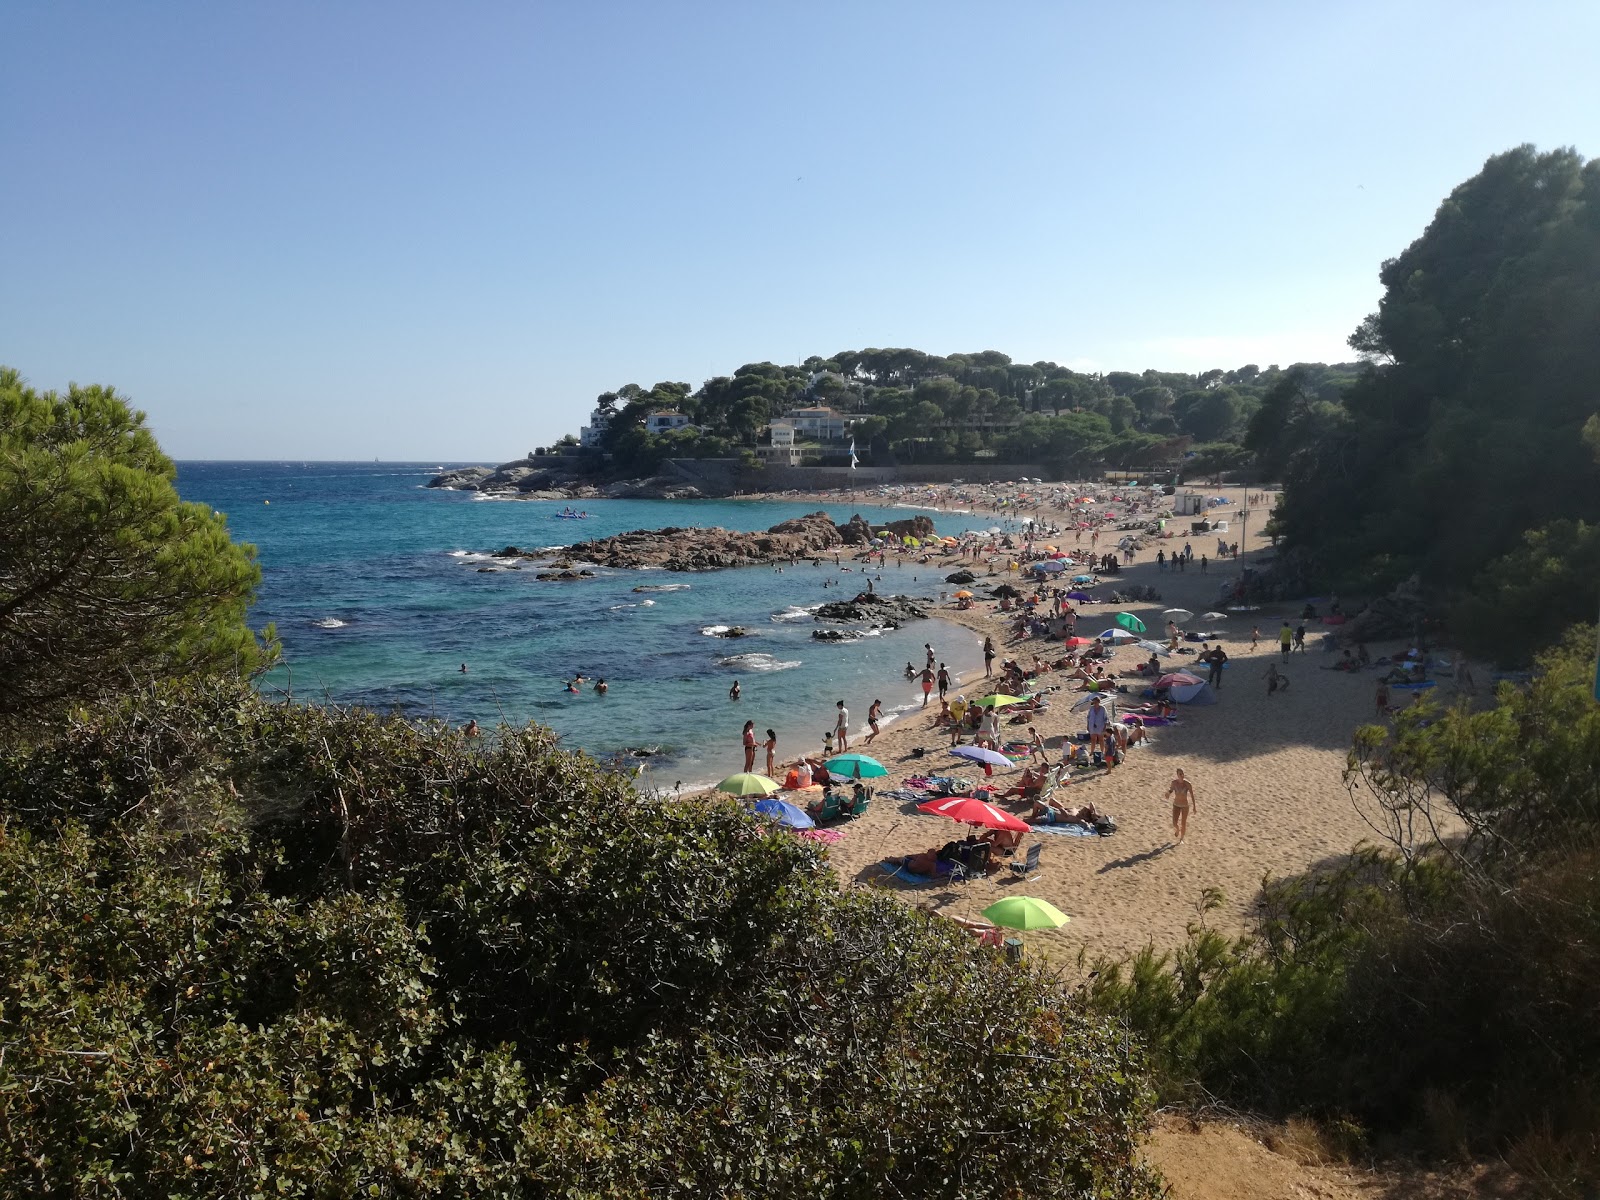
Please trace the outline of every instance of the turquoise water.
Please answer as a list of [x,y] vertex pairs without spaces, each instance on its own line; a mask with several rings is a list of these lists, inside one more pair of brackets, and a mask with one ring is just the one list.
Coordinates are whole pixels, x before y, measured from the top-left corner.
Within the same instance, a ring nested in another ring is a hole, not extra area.
[[[780,756],[819,748],[837,699],[845,700],[859,729],[874,697],[893,712],[920,703],[920,691],[902,677],[907,659],[921,663],[925,641],[957,672],[981,670],[978,639],[959,626],[934,620],[850,643],[813,642],[808,607],[864,588],[861,574],[829,567],[754,568],[690,574],[599,570],[599,578],[578,582],[537,581],[533,571],[479,573],[483,553],[511,544],[531,548],[668,525],[760,529],[817,508],[814,504],[743,501],[585,501],[586,521],[553,519],[564,503],[490,500],[421,486],[442,464],[287,463],[179,463],[179,492],[227,514],[233,537],[257,545],[264,577],[252,623],[277,625],[285,663],[267,682],[304,699],[351,703],[459,722],[539,721],[599,757],[653,746],[647,782],[663,787],[714,780],[742,765],[738,736],[746,718],[778,731]],[[935,597],[947,572],[912,566],[881,571],[880,591]],[[574,672],[608,679],[610,694],[566,693],[562,681]],[[912,515],[902,508],[829,507],[841,523],[857,510],[872,523]],[[932,513],[942,534],[988,526],[988,520]],[[701,633],[712,625],[743,625],[753,635],[733,641]],[[638,586],[686,585],[674,591],[634,592]],[[735,704],[726,693],[737,678],[744,694]]]

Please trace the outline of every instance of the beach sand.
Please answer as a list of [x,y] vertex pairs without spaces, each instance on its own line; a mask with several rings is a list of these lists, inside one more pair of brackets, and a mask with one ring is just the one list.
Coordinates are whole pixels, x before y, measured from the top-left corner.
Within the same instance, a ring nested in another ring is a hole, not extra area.
[[[1206,889],[1220,889],[1224,904],[1205,919],[1223,932],[1241,930],[1264,876],[1285,877],[1348,851],[1373,834],[1353,807],[1341,775],[1355,729],[1373,719],[1376,670],[1352,674],[1323,669],[1337,658],[1316,648],[1323,626],[1308,624],[1307,649],[1279,667],[1293,681],[1290,689],[1269,698],[1263,676],[1269,662],[1280,659],[1275,636],[1284,617],[1297,624],[1301,605],[1285,603],[1248,614],[1229,614],[1223,644],[1230,658],[1216,705],[1180,708],[1181,723],[1152,731],[1154,744],[1133,749],[1121,768],[1056,793],[1073,804],[1090,801],[1116,819],[1119,829],[1112,837],[1026,836],[1014,862],[1036,841],[1043,846],[1037,878],[1023,882],[1006,869],[985,879],[919,888],[888,882],[906,902],[969,918],[1006,894],[1024,894],[1048,900],[1072,918],[1063,929],[1021,934],[1026,945],[1067,966],[1078,951],[1126,953],[1150,942],[1163,949],[1181,942]],[[1082,605],[1079,632],[1097,633],[1117,610],[1139,615],[1154,633],[1164,628],[1162,608],[1181,607],[1200,613],[1215,608],[1219,584],[1238,569],[1231,560],[1200,574],[1197,556],[1215,549],[1215,535],[1179,536],[1146,548],[1102,594],[1125,584],[1153,584],[1163,597],[1159,604]],[[925,850],[966,834],[967,827],[916,811],[914,803],[878,798],[865,816],[836,826],[844,835],[828,852],[842,887],[882,885],[881,859]],[[936,703],[889,726],[870,747],[859,743],[868,699],[849,697],[854,728],[850,749],[873,755],[891,771],[874,786],[892,789],[917,772],[936,770],[984,783],[981,766],[950,757],[946,731],[931,727]],[[939,614],[994,637],[1000,656],[1030,661],[1044,641],[1009,644],[1008,617],[986,603],[975,610]],[[1057,760],[1063,735],[1083,729],[1083,715],[1069,710],[1080,695],[1063,691],[1035,721]],[[1198,799],[1184,843],[1174,845],[1166,788],[1176,766],[1184,768]],[[1240,540],[1244,566],[1267,551],[1264,510],[1253,510],[1246,546],[1233,508],[1232,539]],[[1185,573],[1157,571],[1155,549],[1180,549],[1193,540],[1197,562]],[[898,679],[884,683],[884,702],[892,706],[921,689]],[[1130,668],[1148,654],[1124,647],[1113,661],[1113,671]],[[985,693],[980,672],[955,690],[974,696]],[[997,767],[992,783],[1007,788],[1021,772]],[[991,579],[978,569],[979,588],[1017,577],[1002,570]],[[1370,646],[1373,658],[1404,647],[1391,643]],[[1005,736],[1026,737],[1026,726],[1002,725]],[[1261,629],[1261,648],[1249,650],[1252,625]],[[1242,491],[1215,492],[1241,500]],[[1068,682],[1051,674],[1042,683]],[[1168,525],[1188,529],[1185,518]]]

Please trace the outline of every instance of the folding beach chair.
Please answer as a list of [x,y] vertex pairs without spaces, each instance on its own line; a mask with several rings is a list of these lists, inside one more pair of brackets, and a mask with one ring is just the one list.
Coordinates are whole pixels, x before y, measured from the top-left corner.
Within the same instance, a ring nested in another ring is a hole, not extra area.
[[1039,878],[1038,874],[1043,843],[1035,843],[1028,849],[1024,863],[1020,864],[1012,862],[1009,869],[1017,876],[1027,881]]

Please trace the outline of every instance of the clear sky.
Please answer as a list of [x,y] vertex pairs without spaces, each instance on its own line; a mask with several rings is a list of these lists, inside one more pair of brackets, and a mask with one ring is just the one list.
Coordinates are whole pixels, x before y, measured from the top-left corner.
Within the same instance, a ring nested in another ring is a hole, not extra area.
[[0,192],[0,358],[41,388],[104,381],[132,395],[174,457],[507,459],[578,427],[600,390],[728,373],[741,364],[872,346],[911,346],[937,353],[989,349],[1091,369],[1186,369],[1352,358],[1343,340],[1378,298],[1377,267],[1419,234],[1442,198],[1493,153],[1524,141],[1600,154],[1600,6],[1590,0],[1532,3],[1056,3],[828,2],[208,3],[14,0],[0,8],[0,150],[8,179]]

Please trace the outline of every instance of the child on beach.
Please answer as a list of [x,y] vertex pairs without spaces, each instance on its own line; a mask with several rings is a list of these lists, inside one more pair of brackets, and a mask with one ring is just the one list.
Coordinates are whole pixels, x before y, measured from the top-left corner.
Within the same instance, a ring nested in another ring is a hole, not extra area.
[[777,736],[774,730],[768,728],[766,732],[765,751],[765,759],[766,775],[770,778],[775,778],[775,754],[777,743]]

